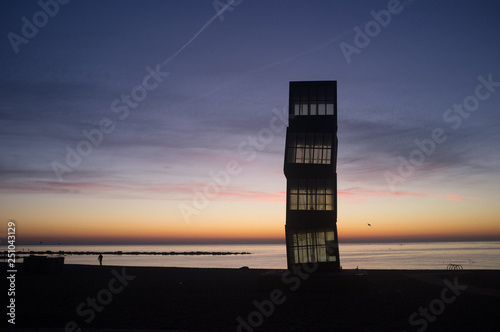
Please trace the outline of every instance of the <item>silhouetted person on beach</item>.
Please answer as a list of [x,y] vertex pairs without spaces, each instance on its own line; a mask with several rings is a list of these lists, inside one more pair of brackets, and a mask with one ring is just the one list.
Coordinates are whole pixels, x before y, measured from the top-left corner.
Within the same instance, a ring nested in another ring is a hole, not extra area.
[[99,254],[98,258],[100,265],[101,267],[102,265],[102,261],[103,257],[102,254]]

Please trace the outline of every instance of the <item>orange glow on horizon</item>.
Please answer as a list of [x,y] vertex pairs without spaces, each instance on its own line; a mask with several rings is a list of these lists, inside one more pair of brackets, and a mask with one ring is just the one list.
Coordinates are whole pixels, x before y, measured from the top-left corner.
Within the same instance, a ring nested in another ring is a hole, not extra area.
[[[180,224],[175,227],[167,224],[150,224],[141,226],[135,223],[108,223],[93,228],[88,224],[83,226],[79,224],[64,227],[53,225],[48,228],[46,223],[41,227],[30,227],[30,229],[19,234],[20,241],[33,242],[46,241],[66,243],[71,242],[133,242],[154,243],[219,241],[224,242],[250,242],[254,240],[258,242],[284,242],[284,223],[279,222],[269,223],[266,228],[259,224],[253,225],[247,222],[238,225],[201,223],[192,225]],[[416,224],[409,223],[405,224],[373,222],[370,227],[366,222],[338,223],[339,242],[402,241],[448,240],[483,239],[489,240],[500,239],[500,229],[487,224],[480,224],[473,227],[469,225],[461,224],[451,231],[447,226],[434,223]]]
[[[151,243],[218,241],[226,242],[251,241],[285,242],[285,202],[267,201],[213,201],[189,221],[184,220],[179,210],[180,201],[111,199],[99,197],[32,195],[26,198],[31,204],[30,210],[13,197],[2,201],[2,211],[8,211],[7,220],[16,219],[16,237],[21,241],[36,243],[50,241],[54,243],[83,242],[138,242]],[[412,195],[399,195],[395,198],[375,195],[373,191],[366,197],[357,196],[355,200],[339,197],[338,226],[339,242],[370,241],[392,241],[474,239],[500,240],[500,224],[497,219],[498,214],[493,198],[459,201],[436,197],[431,198]],[[352,189],[357,195],[361,191]]]

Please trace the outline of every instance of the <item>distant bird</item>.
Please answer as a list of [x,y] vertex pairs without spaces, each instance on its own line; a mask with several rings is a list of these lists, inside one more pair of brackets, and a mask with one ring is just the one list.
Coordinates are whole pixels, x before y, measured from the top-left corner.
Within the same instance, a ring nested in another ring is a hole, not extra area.
[[371,224],[369,223],[366,224],[370,227],[371,227]]

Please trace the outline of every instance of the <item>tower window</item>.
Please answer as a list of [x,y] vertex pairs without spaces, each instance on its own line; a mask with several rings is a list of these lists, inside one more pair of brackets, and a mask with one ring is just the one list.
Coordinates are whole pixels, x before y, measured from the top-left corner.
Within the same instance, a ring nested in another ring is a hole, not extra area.
[[293,105],[293,111],[294,115],[313,115],[311,116],[318,115],[334,115],[335,109],[333,101],[305,101],[299,102],[301,101],[296,101]]
[[336,84],[294,84],[290,86],[290,114],[298,116],[310,116],[333,115],[335,114]]
[[337,261],[338,253],[338,245],[335,236],[334,228],[328,228],[326,229],[318,229],[306,230],[292,231],[287,234],[288,239],[289,257],[293,264],[303,263],[326,262],[333,262]]
[[334,194],[333,192],[334,184],[332,179],[290,179],[288,182],[288,201],[290,210],[326,210],[330,211],[334,209]]
[[328,164],[331,164],[332,151],[332,135],[328,133],[289,133],[288,135],[287,150],[287,162],[294,163]]

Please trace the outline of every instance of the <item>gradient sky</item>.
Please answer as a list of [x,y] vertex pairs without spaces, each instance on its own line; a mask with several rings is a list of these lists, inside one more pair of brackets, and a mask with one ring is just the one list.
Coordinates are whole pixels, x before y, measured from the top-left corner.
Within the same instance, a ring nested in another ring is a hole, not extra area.
[[[137,243],[228,239],[232,241],[284,239],[286,181],[283,172],[285,128],[281,119],[288,106],[288,81],[336,80],[338,85],[338,226],[340,241],[363,240],[500,239],[500,82],[500,4],[496,1],[408,1],[392,7],[392,1],[304,1],[237,0],[223,11],[223,1],[74,1],[56,6],[49,0],[51,15],[45,15],[37,1],[0,1],[0,207],[4,240],[9,219],[17,220],[17,240],[49,243],[130,241]],[[389,8],[395,12],[382,25],[373,23],[374,13]],[[68,158],[68,151],[78,151],[84,156]],[[39,26],[36,34],[29,26],[35,20]],[[94,144],[84,135],[94,133]],[[369,36],[359,36],[367,27]],[[214,185],[213,173],[221,184]],[[157,70],[156,78],[147,76]],[[415,165],[407,167],[410,158]]]

